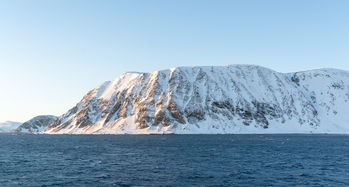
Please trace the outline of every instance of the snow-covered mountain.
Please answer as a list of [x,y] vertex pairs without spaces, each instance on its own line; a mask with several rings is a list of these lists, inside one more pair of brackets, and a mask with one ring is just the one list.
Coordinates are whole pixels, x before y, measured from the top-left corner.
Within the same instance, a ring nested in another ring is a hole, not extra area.
[[19,127],[15,129],[15,132],[22,133],[38,133],[42,132],[47,129],[47,127],[57,119],[57,117],[56,116],[48,115],[42,115],[33,118],[19,126]]
[[22,124],[23,123],[18,122],[8,121],[4,122],[0,122],[0,133],[6,133],[13,132],[16,128]]
[[86,134],[90,133],[135,134],[166,133],[190,134],[203,133],[213,134],[218,133],[349,133],[349,72],[332,69],[323,69],[292,73],[280,73],[263,67],[250,65],[231,65],[227,66],[207,67],[181,67],[148,73],[126,73],[113,81],[109,81],[87,93],[79,103],[49,126],[45,133],[59,133]]

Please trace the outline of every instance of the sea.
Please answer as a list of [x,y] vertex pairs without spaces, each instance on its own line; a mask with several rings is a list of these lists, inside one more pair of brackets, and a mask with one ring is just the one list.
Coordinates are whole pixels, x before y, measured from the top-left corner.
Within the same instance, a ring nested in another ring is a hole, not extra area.
[[349,136],[345,135],[204,135],[37,135],[15,134],[0,134],[0,186],[254,186],[349,186]]

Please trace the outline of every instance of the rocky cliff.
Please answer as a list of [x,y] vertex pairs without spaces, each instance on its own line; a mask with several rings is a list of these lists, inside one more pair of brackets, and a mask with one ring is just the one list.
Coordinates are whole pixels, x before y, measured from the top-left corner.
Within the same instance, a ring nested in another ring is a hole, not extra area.
[[126,73],[114,80],[105,83],[87,93],[79,103],[49,126],[45,133],[52,133],[87,134],[91,133],[104,134],[140,134],[163,133],[193,134],[200,133],[304,133],[349,133],[349,103],[349,72],[331,69],[323,69],[292,73],[281,73],[262,67],[250,65],[231,65],[229,66],[207,67],[181,67],[148,73]]

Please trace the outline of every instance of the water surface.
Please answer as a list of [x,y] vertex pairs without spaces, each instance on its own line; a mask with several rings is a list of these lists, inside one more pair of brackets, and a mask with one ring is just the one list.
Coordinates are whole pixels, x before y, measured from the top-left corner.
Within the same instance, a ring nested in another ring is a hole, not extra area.
[[335,135],[182,135],[152,136],[104,135],[22,135],[0,134],[0,186],[142,186],[291,186],[349,186],[349,136]]

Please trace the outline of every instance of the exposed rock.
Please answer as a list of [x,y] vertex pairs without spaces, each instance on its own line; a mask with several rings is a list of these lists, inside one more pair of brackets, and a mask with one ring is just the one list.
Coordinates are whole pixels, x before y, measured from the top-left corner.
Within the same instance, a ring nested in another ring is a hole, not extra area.
[[48,115],[43,115],[35,117],[19,126],[15,131],[15,132],[26,133],[38,133],[42,132],[51,124],[56,120],[57,120],[57,118],[56,116]]
[[118,134],[127,133],[165,133],[169,132],[178,133],[272,133],[317,132],[349,132],[349,118],[346,114],[349,107],[349,73],[345,71],[325,69],[284,74],[263,67],[247,65],[236,65],[232,66],[212,67],[182,67],[148,73],[126,73],[116,80],[107,82],[97,88],[92,90],[73,108],[49,126],[45,133],[114,133]]

